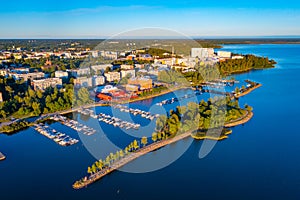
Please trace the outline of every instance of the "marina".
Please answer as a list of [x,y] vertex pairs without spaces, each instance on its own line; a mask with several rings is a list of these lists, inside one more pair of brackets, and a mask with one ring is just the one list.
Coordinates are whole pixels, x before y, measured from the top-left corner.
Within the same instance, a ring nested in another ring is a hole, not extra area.
[[96,130],[92,128],[82,124],[77,121],[70,119],[67,118],[67,117],[59,115],[55,115],[55,116],[49,118],[52,120],[62,123],[62,124],[67,126],[73,129],[73,130],[81,132],[86,135],[92,135],[96,133]]
[[93,110],[89,109],[80,109],[79,108],[78,113],[92,117],[92,118],[97,119],[97,115],[95,114]]
[[187,94],[181,97],[177,98],[178,97],[172,97],[174,98],[164,100],[158,103],[155,104],[159,106],[170,104],[173,104],[174,103],[182,100],[185,99],[191,98],[195,96],[195,95],[197,96],[202,94],[203,93],[198,90],[197,90],[193,92],[195,93],[193,94]]
[[52,128],[47,125],[41,123],[36,125],[35,126],[35,130],[46,137],[52,140],[58,144],[62,146],[68,146],[73,145],[79,142],[79,140],[71,138],[71,137],[63,133],[59,132]]
[[134,115],[139,115],[144,118],[151,120],[153,120],[158,117],[159,117],[159,114],[154,115],[149,112],[144,111],[139,109],[128,108],[127,106],[121,105],[113,105],[113,108],[118,109],[122,112],[125,112],[130,113]]
[[130,129],[136,129],[136,130],[140,128],[140,124],[128,122],[128,121],[121,120],[120,118],[114,117],[110,115],[102,113],[100,113],[97,117],[97,119],[101,122],[103,122],[114,126],[117,127],[123,128],[127,130]]

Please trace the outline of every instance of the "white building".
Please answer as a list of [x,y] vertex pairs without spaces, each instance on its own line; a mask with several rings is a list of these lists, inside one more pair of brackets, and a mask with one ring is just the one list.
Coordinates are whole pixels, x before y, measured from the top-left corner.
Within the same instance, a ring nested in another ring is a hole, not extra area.
[[125,78],[127,76],[133,77],[134,79],[135,75],[136,77],[135,70],[122,70],[121,73],[121,78]]
[[71,76],[75,77],[76,78],[82,76],[89,75],[90,73],[90,68],[82,68],[78,69],[74,69],[68,70],[66,71],[69,72]]
[[75,79],[74,80],[74,85],[77,87],[91,87],[93,86],[93,82],[92,77],[88,78],[89,77],[79,77]]
[[220,58],[231,58],[231,52],[225,51],[218,51],[217,54]]
[[107,81],[109,82],[118,81],[121,79],[120,73],[118,72],[107,72],[109,73],[105,73],[104,76],[105,76]]
[[126,65],[124,64],[120,66],[122,70],[123,69],[128,70],[135,68],[134,67],[133,65]]
[[235,56],[230,57],[233,59],[243,59],[244,57],[245,56],[237,55]]
[[113,66],[112,64],[103,64],[101,65],[97,65],[91,66],[92,70],[96,72],[100,71],[102,74],[106,69],[108,66],[111,70]]
[[214,49],[212,48],[192,48],[191,51],[191,57],[196,58],[196,57],[200,58],[204,58],[213,57],[214,55]]
[[34,88],[34,90],[44,90],[49,87],[61,87],[62,85],[62,79],[58,78],[46,78],[48,79],[34,80],[33,79],[32,84]]
[[93,58],[95,58],[99,57],[99,51],[91,51],[91,54]]
[[28,79],[33,80],[37,79],[41,79],[45,77],[45,74],[42,72],[36,72],[32,73],[22,74],[13,73],[9,73],[9,75],[13,77],[13,78],[17,80],[24,79],[24,81],[27,81]]
[[100,51],[99,54],[100,56],[110,60],[116,60],[118,57],[118,53],[117,52],[105,51]]
[[93,86],[104,85],[105,83],[105,77],[103,76],[93,76]]
[[58,78],[67,78],[68,76],[68,72],[64,71],[55,71],[55,77]]

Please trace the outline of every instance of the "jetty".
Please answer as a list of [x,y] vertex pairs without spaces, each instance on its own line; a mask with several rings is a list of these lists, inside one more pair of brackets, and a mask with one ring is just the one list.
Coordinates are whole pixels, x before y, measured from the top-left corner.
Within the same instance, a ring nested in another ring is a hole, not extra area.
[[138,129],[140,128],[140,124],[128,122],[128,121],[121,120],[120,118],[114,117],[110,115],[103,113],[99,113],[97,117],[100,122],[104,122],[104,123],[112,125],[116,127],[124,128],[128,130],[129,129]]
[[176,98],[178,97],[176,97],[164,100],[160,102],[156,103],[156,105],[160,106],[169,104],[173,104],[174,103],[182,100],[185,99],[191,98],[195,96],[195,95],[197,96],[202,94],[202,91],[197,90],[193,92],[195,93],[193,94],[187,94],[181,97]]
[[7,159],[6,158],[0,151],[0,161],[3,160]]
[[50,117],[50,119],[61,123],[64,125],[69,127],[76,131],[82,132],[84,134],[90,136],[88,135],[92,135],[96,133],[96,130],[92,128],[82,124],[77,121],[70,119],[67,118],[67,117],[59,115],[55,115],[55,116]]
[[131,153],[123,158],[119,160],[114,162],[111,166],[99,171],[92,175],[88,177],[86,177],[82,179],[84,181],[79,181],[74,183],[73,186],[74,189],[80,189],[85,187],[91,184],[105,176],[132,161],[150,152],[165,146],[169,144],[174,143],[185,138],[189,137],[191,134],[191,132],[185,132],[187,133],[180,134],[172,138],[153,143],[144,147],[143,147],[136,151]]
[[122,112],[126,112],[130,113],[134,115],[139,115],[144,118],[151,120],[153,120],[158,117],[159,117],[159,114],[154,115],[149,112],[148,112],[138,109],[129,108],[126,106],[118,104],[119,105],[113,105],[112,107],[116,109],[118,109]]

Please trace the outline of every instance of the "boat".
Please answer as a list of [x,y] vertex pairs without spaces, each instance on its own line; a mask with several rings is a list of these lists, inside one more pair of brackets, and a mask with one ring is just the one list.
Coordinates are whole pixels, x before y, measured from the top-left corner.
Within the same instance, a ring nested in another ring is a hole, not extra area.
[[0,151],[0,161],[6,159],[6,158]]

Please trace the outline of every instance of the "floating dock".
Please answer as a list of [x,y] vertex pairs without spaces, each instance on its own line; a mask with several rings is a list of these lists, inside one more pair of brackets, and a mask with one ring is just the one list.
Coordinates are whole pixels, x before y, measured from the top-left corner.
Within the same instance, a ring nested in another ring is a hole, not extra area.
[[133,123],[119,119],[119,118],[108,115],[109,114],[100,113],[97,117],[99,121],[112,125],[116,127],[125,128],[126,130],[131,129],[136,129],[136,130],[140,128],[140,124],[134,123]]
[[35,125],[35,130],[46,137],[52,140],[58,144],[62,146],[68,146],[73,145],[79,142],[79,140],[71,138],[71,137],[63,133],[59,132],[58,132],[54,129],[46,125],[42,124],[37,124],[39,125]]
[[134,115],[139,115],[144,118],[151,120],[154,120],[154,118],[158,118],[159,116],[157,113],[156,115],[149,113],[151,112],[147,112],[139,109],[128,108],[127,106],[119,105],[113,105],[113,108],[118,109],[122,112],[125,112],[130,113]]
[[96,130],[92,128],[82,124],[77,121],[70,119],[69,119],[66,117],[60,115],[56,115],[52,117],[49,119],[62,123],[64,125],[69,127],[76,131],[78,131],[86,135],[92,135],[96,133]]
[[6,159],[6,158],[0,151],[0,161]]
[[173,104],[174,103],[182,100],[185,99],[191,98],[202,94],[202,92],[197,90],[198,91],[194,91],[194,94],[187,94],[181,97],[175,97],[168,99],[162,101],[158,103],[155,104],[159,106],[170,104]]

